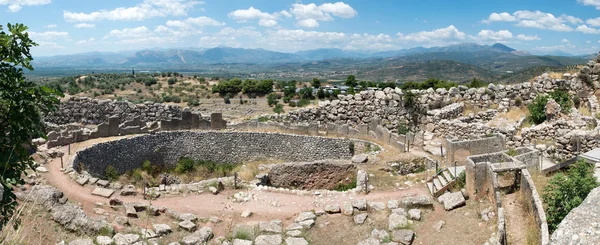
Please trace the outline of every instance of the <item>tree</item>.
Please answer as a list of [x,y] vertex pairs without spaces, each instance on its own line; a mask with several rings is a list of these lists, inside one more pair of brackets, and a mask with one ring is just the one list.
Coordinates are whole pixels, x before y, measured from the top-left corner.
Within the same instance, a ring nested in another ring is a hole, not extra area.
[[311,86],[318,89],[318,87],[319,89],[321,85],[321,81],[317,78],[313,78],[312,83],[311,81]]
[[357,83],[356,79],[354,75],[349,75],[346,80],[345,85],[348,86],[353,87],[357,86],[358,82]]
[[[409,90],[407,90],[404,94],[404,106],[407,110],[409,118],[408,118],[413,129],[417,129],[421,121],[422,116],[426,113],[424,109],[422,107],[418,100],[418,95],[413,93]],[[412,131],[416,131],[418,130],[414,130]]]
[[546,205],[547,220],[549,226],[550,232],[554,231],[567,214],[574,208],[580,205],[587,196],[591,190],[597,187],[598,183],[594,175],[594,164],[589,164],[583,159],[572,165],[568,171],[566,176],[562,173],[558,173],[551,178],[548,184],[544,189],[542,196],[543,200]]
[[321,88],[320,88],[317,93],[317,97],[322,100],[323,99],[326,97],[325,91]]
[[275,114],[276,113],[279,114],[284,113],[283,106],[282,104],[277,103],[274,108],[273,110]]
[[530,113],[530,120],[535,124],[539,124],[545,121],[546,119],[546,114],[545,110],[548,99],[548,96],[540,95],[538,95],[531,104],[527,105]]
[[267,95],[267,100],[269,107],[273,107],[272,106],[277,104],[278,102],[277,95],[274,93],[269,93],[271,94]]
[[313,88],[301,88],[299,92],[301,99],[310,99],[308,100],[314,99],[313,92]]
[[169,85],[173,85],[174,84],[178,81],[177,78],[173,77],[171,78],[169,78],[167,82],[168,82]]
[[63,96],[54,90],[44,86],[40,86],[30,81],[25,80],[23,68],[32,70],[30,48],[38,45],[31,40],[26,32],[28,28],[22,24],[7,24],[8,33],[4,32],[0,25],[0,149],[0,185],[3,191],[0,203],[0,230],[12,216],[14,210],[17,205],[16,197],[12,190],[17,184],[25,184],[21,177],[25,169],[34,167],[34,162],[30,155],[30,150],[36,147],[31,144],[31,140],[38,137],[45,137],[41,115],[55,111],[59,104],[58,96]]

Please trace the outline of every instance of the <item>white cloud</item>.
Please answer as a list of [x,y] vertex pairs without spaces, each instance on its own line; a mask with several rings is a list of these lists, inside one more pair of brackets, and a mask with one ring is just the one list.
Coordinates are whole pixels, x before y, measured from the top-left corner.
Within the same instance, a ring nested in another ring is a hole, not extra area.
[[513,34],[510,31],[506,30],[501,30],[496,32],[491,30],[482,30],[475,36],[471,36],[472,39],[482,42],[505,42],[513,38]]
[[73,22],[90,22],[104,20],[120,20],[118,21],[127,20],[129,21],[134,20],[142,20],[154,17],[175,16],[186,16],[188,11],[192,9],[196,5],[205,3],[200,1],[180,0],[144,0],[144,2],[132,7],[121,7],[110,10],[101,10],[89,13],[76,13],[68,11],[63,11],[63,17],[66,21]]
[[89,38],[91,39],[77,41],[76,44],[81,45],[85,45],[94,44],[96,43],[96,39],[93,37]]
[[69,38],[69,36],[68,32],[67,32],[48,31],[44,32],[28,32],[29,35],[34,41],[39,40],[50,40],[61,39],[65,39]]
[[592,42],[588,40],[587,42],[586,40],[586,44],[590,44]]
[[518,34],[516,37],[517,39],[526,41],[530,41],[541,40],[541,38],[540,38],[536,35],[530,36],[522,34]]
[[445,28],[436,29],[432,31],[423,31],[406,35],[399,33],[397,35],[400,40],[414,42],[434,44],[441,44],[452,43],[466,39],[466,33],[459,31],[455,26],[451,25]]
[[246,9],[241,9],[230,12],[228,16],[233,19],[240,23],[247,22],[251,20],[259,20],[258,24],[262,26],[271,27],[277,25],[278,14],[279,15],[284,13],[269,14],[271,13],[264,12],[251,6],[250,8]]
[[581,25],[576,28],[577,31],[587,34],[600,34],[600,30],[598,29],[593,28],[589,27],[586,25]]
[[65,49],[65,47],[55,42],[43,41],[37,41],[39,42],[35,42],[40,46],[38,46],[39,48],[54,49]]
[[567,39],[564,38],[560,41],[563,43],[569,43],[571,42]]
[[111,37],[122,38],[135,38],[140,37],[147,36],[151,35],[151,32],[147,27],[143,26],[139,26],[141,27],[131,28],[126,28],[121,30],[115,29],[110,31],[104,38],[106,39]]
[[319,22],[313,19],[305,19],[297,22],[297,26],[304,28],[314,28],[319,27]]
[[600,27],[600,17],[592,19],[590,19],[586,20],[586,23],[591,26]]
[[52,0],[0,0],[0,5],[8,5],[8,10],[11,12],[17,12],[21,10],[23,6],[33,6],[50,4]]
[[520,10],[510,14],[505,12],[501,13],[492,13],[487,19],[483,21],[484,23],[499,22],[516,22],[516,26],[550,30],[562,32],[569,32],[574,30],[572,26],[566,25],[569,24],[574,25],[583,23],[582,19],[572,16],[563,14],[558,17],[556,17],[552,14],[539,11],[534,11]]
[[189,18],[185,20],[170,20],[166,22],[167,27],[168,26],[177,27],[187,27],[196,26],[200,27],[211,26],[222,26],[226,24],[222,22],[220,22],[211,18],[202,16],[202,17],[193,18]]
[[592,6],[596,7],[596,9],[600,10],[600,0],[578,0],[576,1],[584,5],[588,6]]
[[74,27],[77,28],[94,28],[95,26],[95,24],[81,23],[77,23],[79,24],[75,24]]
[[55,24],[50,24],[45,26],[47,28],[55,28],[58,26]]
[[288,12],[289,11],[284,10],[280,11],[279,14],[283,16],[289,18],[293,16]]
[[313,3],[307,5],[299,3],[293,4],[290,12],[295,15],[296,19],[312,19],[322,21],[329,21],[333,20],[332,15],[337,17],[344,18],[351,18],[356,16],[357,12],[349,5],[342,2],[338,2],[334,3],[325,3],[318,6]]

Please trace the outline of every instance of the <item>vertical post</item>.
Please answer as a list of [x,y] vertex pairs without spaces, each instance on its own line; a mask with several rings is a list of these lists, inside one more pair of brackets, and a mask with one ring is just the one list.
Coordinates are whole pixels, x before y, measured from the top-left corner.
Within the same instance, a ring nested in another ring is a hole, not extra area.
[[63,162],[63,157],[61,156],[60,160],[61,158],[61,169],[64,169]]
[[71,144],[69,144],[68,147],[68,155],[70,155],[71,149]]
[[435,174],[439,173],[438,172],[438,161],[436,161],[436,169]]
[[369,192],[368,178],[368,174],[365,174],[365,182],[364,180],[365,184],[365,188],[364,186],[365,190],[365,193],[368,194]]
[[454,178],[457,179],[458,178],[457,173],[456,166],[457,162],[455,160],[454,165]]
[[238,174],[236,171],[234,174],[234,189],[235,189],[239,188],[237,186],[237,178]]

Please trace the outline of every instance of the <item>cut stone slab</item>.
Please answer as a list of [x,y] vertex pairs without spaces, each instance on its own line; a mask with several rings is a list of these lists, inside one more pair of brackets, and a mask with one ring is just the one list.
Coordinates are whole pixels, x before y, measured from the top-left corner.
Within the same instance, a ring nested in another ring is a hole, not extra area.
[[90,239],[78,239],[76,240],[72,241],[67,245],[94,245],[93,241]]
[[421,218],[421,210],[419,209],[410,209],[408,213],[409,214],[409,218],[412,220],[414,220],[419,221]]
[[232,245],[252,245],[253,243],[252,241],[239,239],[234,239]]
[[187,220],[185,220],[183,221],[178,223],[178,226],[183,229],[187,231],[194,231],[196,228],[196,224],[191,221]]
[[343,214],[348,216],[352,216],[354,211],[353,207],[350,202],[344,202],[343,204],[343,208],[342,212]]
[[165,235],[172,232],[172,230],[170,226],[166,224],[154,224],[153,227],[155,232],[160,236]]
[[252,214],[252,212],[247,210],[245,211],[243,211],[241,215],[242,218],[246,218],[251,216]]
[[366,199],[357,199],[352,202],[352,206],[360,211],[366,211],[367,209],[367,203]]
[[300,224],[303,228],[308,229],[312,228],[314,226],[315,222],[314,220],[307,220],[297,223]]
[[447,212],[454,209],[465,205],[465,201],[464,197],[461,192],[457,192],[453,193],[447,193],[443,195],[438,198],[443,202],[444,206],[444,208]]
[[141,230],[142,238],[143,239],[154,238],[158,237],[157,233],[153,230],[149,229],[143,229]]
[[194,222],[198,220],[197,216],[195,214],[189,213],[182,213],[178,215],[178,220],[182,221],[186,221],[186,220]]
[[213,233],[211,228],[209,227],[202,227],[201,229],[195,232],[194,233],[184,237],[182,240],[182,244],[187,245],[205,244],[213,237]]
[[297,237],[303,234],[302,233],[300,230],[292,230],[285,233],[288,234],[286,235],[293,237]]
[[133,185],[127,185],[121,190],[120,195],[125,196],[129,196],[133,195],[133,196],[137,195],[137,191]]
[[89,178],[84,176],[85,177],[79,177],[76,181],[78,184],[82,186],[86,184],[89,180]]
[[353,156],[351,160],[353,164],[354,163],[364,163],[368,161],[368,155],[366,154],[361,154]]
[[389,209],[395,209],[399,207],[399,201],[397,200],[389,200],[387,204]]
[[278,220],[274,220],[269,222],[265,222],[263,221],[259,222],[259,231],[265,233],[282,233],[282,221]]
[[413,231],[407,229],[403,229],[401,230],[397,230],[392,232],[392,240],[396,242],[399,242],[403,244],[408,245],[412,244],[414,237],[415,236]]
[[389,238],[389,235],[387,231],[383,230],[373,229],[371,233],[371,237],[381,240],[383,240]]
[[108,187],[110,183],[108,180],[98,180],[96,183],[96,185],[103,187]]
[[395,208],[397,209],[393,209],[392,212],[392,213],[400,215],[407,217],[408,216],[407,213],[404,208]]
[[378,239],[374,238],[370,237],[372,238],[368,238],[359,242],[359,243],[356,244],[358,245],[380,245],[380,241]]
[[101,188],[103,187],[98,187],[94,189],[91,194],[94,195],[101,196],[106,198],[110,198],[115,191],[111,189]]
[[290,237],[285,240],[285,241],[287,245],[308,245],[308,243],[304,238],[300,238]]
[[313,220],[317,217],[316,216],[313,212],[301,212],[297,218],[295,220],[296,222],[300,222],[311,219]]
[[388,230],[392,231],[398,229],[402,229],[406,227],[408,223],[408,221],[406,217],[398,214],[392,213],[388,218]]
[[96,182],[100,179],[93,177],[91,178],[90,178],[88,183],[92,185],[98,183]]
[[324,210],[326,210],[324,211],[331,214],[336,213],[340,213],[341,211],[341,210],[340,206],[336,204],[337,205],[329,205],[325,206]]
[[386,204],[382,202],[368,202],[368,207],[376,211],[381,211],[385,210],[386,206]]
[[400,202],[400,205],[404,208],[422,208],[433,209],[433,200],[431,197],[427,196],[417,196],[415,197],[407,197],[403,198]]
[[117,233],[113,238],[115,244],[118,245],[129,245],[139,241],[140,237],[139,235],[135,234],[125,234]]
[[296,223],[293,223],[291,224],[287,227],[286,228],[287,231],[298,230],[304,229],[303,228],[300,224]]
[[134,207],[129,205],[125,205],[124,207],[125,207],[126,216],[132,218],[138,218],[137,212],[136,211]]
[[110,237],[106,236],[97,236],[95,240],[97,245],[112,245],[113,241],[114,240]]
[[259,235],[255,240],[255,245],[279,245],[281,244],[283,240],[281,235]]
[[368,214],[364,213],[360,214],[358,214],[353,217],[353,219],[355,223],[356,224],[360,225],[364,223],[368,216]]

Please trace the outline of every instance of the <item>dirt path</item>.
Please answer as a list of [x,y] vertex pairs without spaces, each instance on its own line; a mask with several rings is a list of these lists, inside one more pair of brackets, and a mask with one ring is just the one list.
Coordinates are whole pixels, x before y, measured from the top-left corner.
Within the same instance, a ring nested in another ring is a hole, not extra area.
[[511,194],[507,194],[502,196],[502,205],[505,211],[507,238],[508,244],[527,244],[527,214],[524,209],[522,203],[519,198],[519,192],[515,192]]

